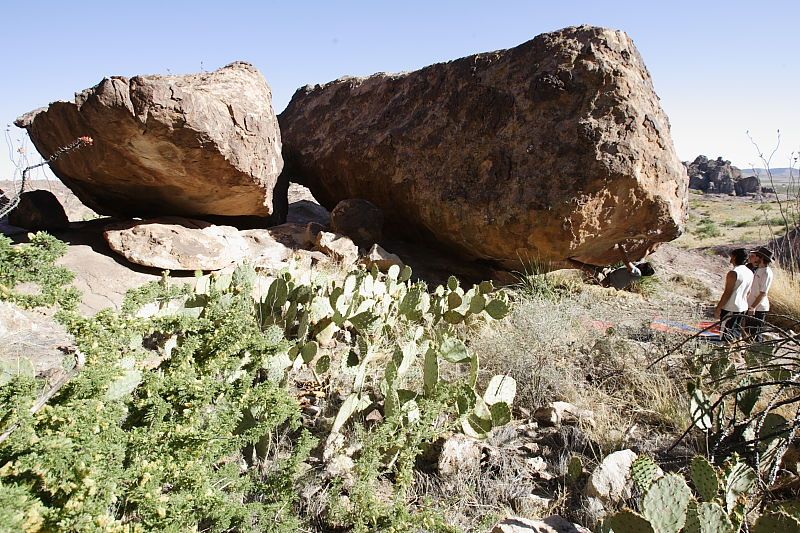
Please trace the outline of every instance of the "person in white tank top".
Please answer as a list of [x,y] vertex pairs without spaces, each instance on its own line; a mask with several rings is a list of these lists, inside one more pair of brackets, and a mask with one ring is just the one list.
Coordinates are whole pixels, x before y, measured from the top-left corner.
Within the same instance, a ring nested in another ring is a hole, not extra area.
[[742,320],[748,309],[748,297],[753,281],[753,273],[746,265],[748,254],[747,250],[739,248],[733,250],[730,255],[730,262],[733,268],[726,274],[725,287],[723,293],[715,309],[715,317],[722,320],[720,328],[723,340],[730,341],[739,336],[741,332]]

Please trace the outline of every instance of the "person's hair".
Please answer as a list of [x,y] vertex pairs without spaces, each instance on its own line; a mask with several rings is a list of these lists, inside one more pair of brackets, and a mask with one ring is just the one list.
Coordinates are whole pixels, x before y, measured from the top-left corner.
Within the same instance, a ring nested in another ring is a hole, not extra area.
[[651,276],[655,274],[655,271],[653,267],[649,262],[645,262],[645,263],[638,264],[637,267],[640,271],[643,277],[644,276]]
[[745,264],[749,255],[746,249],[742,248],[738,248],[731,251],[730,254],[731,259],[734,261],[735,265],[739,266]]

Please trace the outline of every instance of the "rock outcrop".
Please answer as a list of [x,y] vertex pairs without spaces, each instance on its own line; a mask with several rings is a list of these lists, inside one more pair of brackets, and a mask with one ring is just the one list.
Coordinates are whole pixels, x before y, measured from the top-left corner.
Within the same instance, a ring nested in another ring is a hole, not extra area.
[[756,176],[751,175],[751,176],[744,177],[734,183],[734,188],[736,196],[745,196],[749,194],[762,194],[760,179]]
[[719,157],[715,160],[709,160],[705,155],[700,155],[692,163],[684,163],[689,177],[689,188],[711,194],[724,194],[742,196],[761,193],[761,185],[758,176],[749,176],[743,179],[741,170],[731,164],[731,162]]
[[299,89],[279,119],[284,145],[285,173],[308,186],[316,198],[329,209],[345,198],[365,198],[382,209],[389,229],[432,240],[468,255],[516,268],[532,261],[559,262],[569,259],[602,266],[620,260],[613,246],[624,241],[632,259],[639,259],[658,244],[681,235],[686,211],[686,173],[674,150],[667,117],[662,110],[647,70],[631,39],[622,32],[582,25],[542,35],[513,49],[475,55],[405,74],[350,78]]
[[67,154],[50,164],[55,174],[89,207],[101,214],[129,217],[146,217],[164,215],[202,216],[207,215],[274,217],[279,222],[285,215],[286,205],[285,190],[275,192],[282,169],[280,132],[271,103],[271,92],[262,75],[251,64],[236,62],[213,72],[181,76],[108,77],[94,87],[76,94],[73,102],[52,102],[48,108],[34,111],[20,117],[15,123],[27,130],[35,147],[45,158],[82,135],[94,138],[94,147]]
[[18,205],[9,213],[8,220],[9,224],[33,231],[56,231],[66,229],[70,223],[63,207],[52,192],[45,190],[24,191],[20,196]]

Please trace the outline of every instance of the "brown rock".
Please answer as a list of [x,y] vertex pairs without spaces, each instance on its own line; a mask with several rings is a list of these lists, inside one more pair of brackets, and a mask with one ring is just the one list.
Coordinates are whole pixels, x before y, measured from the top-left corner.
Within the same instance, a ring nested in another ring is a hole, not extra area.
[[280,133],[271,103],[271,92],[262,75],[251,64],[236,62],[213,72],[181,76],[146,76],[105,78],[96,86],[77,94],[73,102],[54,102],[47,108],[34,111],[20,117],[15,124],[26,129],[38,151],[45,157],[80,136],[92,136],[95,145],[65,155],[50,165],[55,174],[89,207],[102,214],[133,217],[146,217],[160,215],[246,215],[286,217],[285,184],[280,195],[273,195],[282,166]]
[[334,232],[348,236],[358,245],[364,248],[368,247],[381,240],[384,219],[382,211],[370,201],[358,198],[352,198],[340,201],[331,212],[331,226]]
[[534,260],[556,262],[572,259],[601,266],[619,261],[614,245],[624,241],[631,259],[641,258],[658,244],[680,236],[686,214],[687,172],[675,154],[667,118],[653,89],[651,78],[631,39],[624,32],[581,26],[544,34],[513,49],[476,55],[398,75],[377,74],[367,78],[347,78],[298,90],[286,110],[279,116],[288,175],[306,184],[321,204],[329,208],[345,198],[365,198],[381,208],[390,228],[437,241],[471,256],[495,261],[515,270]]
[[68,228],[69,222],[64,209],[54,194],[46,190],[35,190],[22,193],[19,198],[19,204],[9,213],[8,220],[9,224],[33,231],[46,230],[62,230]]
[[179,271],[208,270],[216,270],[244,259],[248,254],[248,245],[237,229],[230,226],[216,226],[203,221],[173,217],[161,218],[108,225],[103,235],[110,248],[133,263],[149,267]]
[[405,265],[400,257],[383,249],[380,245],[374,244],[367,255],[362,258],[362,262],[370,269],[373,265],[377,267],[379,271],[386,272],[391,266],[396,265],[401,268]]
[[339,234],[323,231],[317,234],[316,248],[327,255],[337,259],[348,265],[356,263],[358,259],[358,248],[350,238]]

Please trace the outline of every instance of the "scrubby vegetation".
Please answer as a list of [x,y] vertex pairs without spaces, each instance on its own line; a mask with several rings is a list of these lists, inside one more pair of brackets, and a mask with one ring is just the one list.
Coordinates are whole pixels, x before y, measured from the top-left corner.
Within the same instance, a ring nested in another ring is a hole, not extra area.
[[[797,464],[788,460],[798,424],[798,336],[775,326],[762,342],[715,348],[695,338],[679,345],[647,327],[645,314],[634,324],[605,324],[608,309],[640,309],[663,291],[656,281],[635,293],[610,291],[559,273],[529,272],[516,287],[499,292],[486,282],[467,288],[453,278],[435,289],[411,280],[411,270],[394,267],[385,273],[322,267],[307,271],[292,267],[277,273],[259,272],[245,265],[215,276],[199,276],[190,284],[173,284],[168,277],[129,293],[122,310],[84,317],[76,313],[69,273],[53,264],[64,247],[42,233],[23,246],[0,240],[0,298],[27,306],[52,306],[76,340],[57,385],[34,372],[23,356],[0,373],[0,531],[291,531],[295,530],[388,531],[481,531],[509,513],[535,517],[554,512],[601,530],[604,518],[583,495],[587,476],[608,453],[630,447],[641,453],[633,471],[637,490],[632,499],[605,508],[605,524],[622,533],[629,523],[659,531],[706,531],[712,523],[732,532],[742,523],[761,529],[769,520],[796,527],[797,509],[783,502],[797,495]],[[480,444],[480,459],[446,475],[436,467],[443,442],[456,433]],[[556,401],[570,402],[579,411],[571,425],[548,427],[531,422],[537,409]],[[669,501],[669,525],[655,524],[653,507]],[[547,496],[545,508],[531,508],[531,495]],[[660,478],[655,463],[672,472]]]

